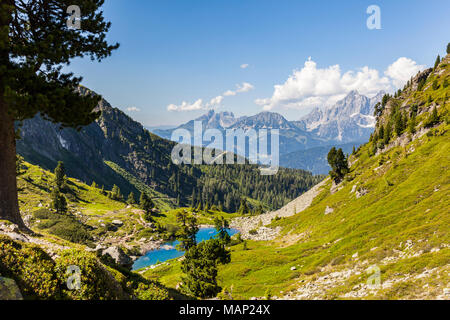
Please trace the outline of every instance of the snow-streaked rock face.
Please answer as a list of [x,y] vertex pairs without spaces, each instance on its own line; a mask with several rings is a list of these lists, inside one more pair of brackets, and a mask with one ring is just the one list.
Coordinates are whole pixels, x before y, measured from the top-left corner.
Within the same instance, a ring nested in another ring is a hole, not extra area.
[[[216,129],[222,132],[224,138],[227,136],[227,130],[243,130],[245,133],[252,129],[257,131],[261,129],[279,129],[280,137],[280,153],[283,154],[299,150],[305,150],[309,148],[323,145],[324,141],[318,139],[313,135],[295,125],[296,124],[284,118],[281,114],[273,112],[262,112],[252,116],[244,116],[237,118],[230,112],[217,112],[211,110],[200,117],[183,124],[176,128],[167,130],[155,130],[154,133],[170,140],[174,130],[179,129],[187,129],[191,134],[192,140],[192,144],[199,145],[194,141],[202,141],[204,146],[208,145],[209,141],[203,141],[198,134],[202,134],[208,129]],[[194,121],[201,121],[203,130],[201,133],[194,131]]]
[[316,108],[309,114],[296,123],[298,127],[306,130],[326,140],[346,143],[354,141],[363,141],[367,140],[372,132],[375,125],[375,118],[373,115],[375,104],[381,100],[385,92],[380,92],[372,98],[369,98],[360,94],[356,91],[351,91],[345,98],[339,101],[333,106],[324,109]]

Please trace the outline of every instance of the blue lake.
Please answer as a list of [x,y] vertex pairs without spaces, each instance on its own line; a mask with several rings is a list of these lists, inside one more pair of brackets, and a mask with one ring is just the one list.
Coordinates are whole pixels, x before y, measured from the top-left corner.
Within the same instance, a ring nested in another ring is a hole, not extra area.
[[[150,251],[135,261],[132,269],[136,270],[168,260],[180,257],[184,255],[184,251],[177,251],[176,246],[180,241],[165,242],[160,249]],[[197,242],[208,240],[212,238],[217,235],[217,231],[213,228],[203,228],[198,231],[196,236]],[[228,229],[227,232],[231,236],[239,232],[238,230],[234,229]]]

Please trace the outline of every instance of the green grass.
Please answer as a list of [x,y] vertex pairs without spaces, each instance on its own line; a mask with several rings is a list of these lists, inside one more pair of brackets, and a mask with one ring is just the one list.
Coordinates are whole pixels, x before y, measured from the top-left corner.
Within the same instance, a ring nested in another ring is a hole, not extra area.
[[[322,268],[337,270],[352,267],[356,261],[351,256],[357,252],[359,261],[367,260],[368,264],[379,264],[383,258],[394,255],[394,249],[399,249],[399,244],[410,240],[414,242],[414,250],[427,252],[418,257],[403,259],[382,268],[382,277],[388,279],[397,274],[416,274],[425,268],[442,267],[448,264],[450,248],[431,253],[429,249],[450,243],[450,167],[450,138],[449,125],[442,124],[435,136],[425,136],[411,143],[405,148],[397,147],[384,154],[385,162],[378,170],[380,157],[368,157],[368,145],[359,150],[359,159],[351,169],[349,181],[343,182],[343,189],[330,195],[331,182],[327,183],[320,195],[315,198],[311,206],[300,214],[274,221],[272,225],[283,227],[279,239],[267,242],[247,241],[247,250],[243,250],[243,244],[232,247],[231,263],[219,268],[219,282],[222,287],[233,288],[233,298],[262,297],[268,289],[275,295],[297,288],[300,280],[308,281],[326,273]],[[158,279],[165,285],[173,287],[181,281],[180,262],[171,260],[169,267],[165,265],[146,272],[144,276],[154,279]],[[376,297],[405,297],[419,290],[416,283],[398,285],[388,290],[380,291]],[[366,281],[367,275],[363,274],[349,279],[347,283],[330,290],[328,298],[336,298],[349,291],[355,284]],[[300,233],[308,236],[288,246],[284,245],[281,240]],[[353,185],[369,190],[367,194],[357,199],[355,193],[351,193]],[[335,211],[325,216],[324,211],[327,206],[332,207]],[[412,146],[416,151],[407,153]],[[290,270],[293,265],[297,270]]]
[[[163,194],[157,191],[150,187],[134,176],[121,167],[114,163],[109,161],[105,161],[105,164],[109,166],[113,170],[124,178],[140,192],[144,192],[148,194],[153,200],[155,204],[159,209],[164,211],[169,210],[176,207],[176,199],[170,198]],[[135,197],[139,197],[141,195],[135,195]]]
[[[143,212],[136,206],[130,206],[126,203],[110,199],[100,188],[89,186],[76,179],[68,178],[67,183],[68,189],[64,194],[68,202],[69,212],[67,216],[54,214],[50,217],[45,219],[37,219],[35,214],[49,209],[51,202],[50,194],[53,186],[54,174],[34,165],[25,162],[23,166],[24,175],[19,176],[18,183],[20,208],[23,215],[32,217],[33,228],[37,231],[46,235],[54,235],[70,241],[91,244],[90,240],[84,233],[85,229],[93,238],[127,238],[127,244],[132,247],[137,245],[136,242],[142,238],[165,238],[171,234],[161,234],[143,226],[141,217]],[[172,205],[168,205],[165,199],[156,199],[155,201],[160,212],[153,215],[154,221],[164,227],[172,229],[176,226],[176,214],[183,209],[192,212],[193,208],[185,208],[171,209]],[[238,216],[236,215],[214,210],[195,212],[200,224],[212,224],[215,217],[222,216],[228,219]],[[150,188],[145,189],[153,198],[162,197],[160,193]],[[112,228],[112,220],[120,220],[125,224],[117,228]],[[135,187],[140,190],[143,186],[136,183]],[[127,177],[128,181],[134,182],[132,177]],[[122,170],[116,166],[115,170]]]

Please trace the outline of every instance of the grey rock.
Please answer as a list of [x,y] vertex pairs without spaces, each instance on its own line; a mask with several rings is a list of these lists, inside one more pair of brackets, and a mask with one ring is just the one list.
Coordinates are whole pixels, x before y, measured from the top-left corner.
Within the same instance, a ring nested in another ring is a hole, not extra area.
[[333,212],[334,210],[334,209],[328,206],[327,206],[325,210],[324,214],[327,215]]
[[121,248],[116,246],[112,246],[102,251],[102,255],[109,255],[115,262],[115,263],[119,265],[130,269],[133,263],[133,260],[126,254],[124,252]]
[[113,224],[117,226],[122,226],[124,223],[120,220],[113,220],[112,223]]
[[23,300],[23,297],[21,293],[19,288],[14,280],[8,278],[0,277],[0,301],[3,300]]
[[356,191],[356,198],[359,198],[367,194],[368,192],[368,190],[366,189],[360,189]]
[[4,234],[6,235],[12,239],[18,241],[25,242],[29,242],[29,239],[25,236],[21,234],[13,232],[8,232]]

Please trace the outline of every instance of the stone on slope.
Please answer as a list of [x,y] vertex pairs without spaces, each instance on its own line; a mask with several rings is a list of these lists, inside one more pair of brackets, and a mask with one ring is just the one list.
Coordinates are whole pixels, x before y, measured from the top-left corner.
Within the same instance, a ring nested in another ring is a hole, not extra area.
[[102,255],[109,255],[115,262],[115,263],[119,265],[130,269],[133,263],[133,260],[126,254],[124,252],[121,248],[116,246],[113,246],[103,250]]
[[19,288],[14,280],[8,278],[0,277],[0,301],[3,300],[23,300],[23,297],[21,293]]

